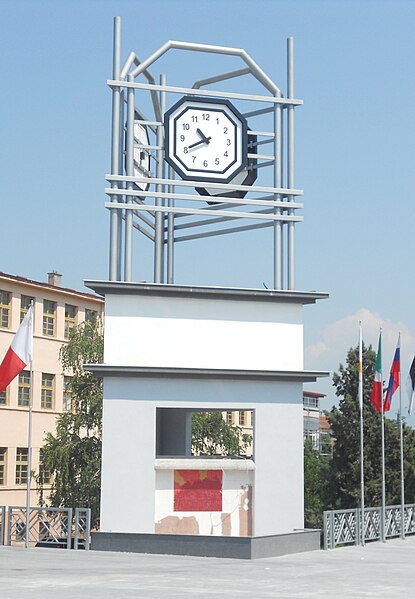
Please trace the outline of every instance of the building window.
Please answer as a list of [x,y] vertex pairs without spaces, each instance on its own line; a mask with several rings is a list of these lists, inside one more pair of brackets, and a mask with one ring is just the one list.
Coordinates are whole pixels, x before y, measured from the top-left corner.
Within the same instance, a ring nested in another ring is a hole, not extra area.
[[30,392],[30,371],[23,371],[19,374],[18,385],[18,406],[29,406]]
[[95,310],[89,309],[85,309],[85,321],[91,323],[97,322],[96,321],[98,317],[98,312]]
[[56,326],[56,309],[57,305],[56,302],[51,301],[47,300],[43,300],[43,335],[50,336],[55,336]]
[[233,423],[233,415],[232,411],[227,411],[226,414],[226,423],[230,425],[234,424]]
[[7,399],[8,401],[7,394],[7,389],[8,391],[7,387],[1,394],[0,392],[0,406],[5,405],[7,405]]
[[318,409],[319,407],[319,400],[318,398],[314,398],[305,396],[303,398],[303,405],[306,407]]
[[64,376],[64,380],[63,401],[63,409],[64,411],[68,411],[72,410],[72,392],[70,387],[71,377],[67,376]]
[[246,424],[246,412],[244,411],[240,411],[239,414],[239,423],[241,426],[245,426]]
[[77,310],[76,306],[65,304],[65,322],[64,335],[65,339],[69,339],[71,331],[75,330],[76,324],[76,320]]
[[20,317],[20,322],[21,323],[28,310],[31,304],[34,300],[34,298],[29,296],[21,295]]
[[28,448],[17,448],[16,453],[16,480],[15,478],[16,485],[22,485],[27,483],[28,469]]
[[0,448],[0,486],[2,486],[6,484],[6,469],[7,449],[5,448]]
[[315,451],[319,451],[319,431],[315,430],[304,430],[304,436],[305,440],[310,440],[312,445],[312,449]]
[[42,373],[41,401],[41,408],[46,409],[53,409],[54,403],[54,375],[46,373]]
[[10,312],[10,298],[11,294],[8,292],[0,290],[0,326],[5,328],[9,328]]
[[51,474],[49,470],[45,468],[44,463],[44,458],[43,451],[44,450],[40,449],[39,454],[39,477],[41,484],[49,484],[51,480]]

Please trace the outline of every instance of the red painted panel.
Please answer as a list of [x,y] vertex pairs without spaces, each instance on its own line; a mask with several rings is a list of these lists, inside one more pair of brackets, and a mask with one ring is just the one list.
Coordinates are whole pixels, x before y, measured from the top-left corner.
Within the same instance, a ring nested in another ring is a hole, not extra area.
[[174,470],[174,511],[222,511],[222,488],[223,472],[220,470]]

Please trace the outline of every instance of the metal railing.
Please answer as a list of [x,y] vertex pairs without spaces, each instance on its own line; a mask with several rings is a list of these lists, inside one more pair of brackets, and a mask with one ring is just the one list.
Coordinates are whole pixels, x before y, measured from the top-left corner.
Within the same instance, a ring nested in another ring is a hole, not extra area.
[[4,545],[5,534],[6,518],[6,510],[5,506],[0,506],[0,545]]
[[[364,541],[372,541],[381,539],[382,519],[382,507],[365,508],[364,513],[364,527],[361,526],[361,509],[359,508],[344,510],[337,510],[325,511],[323,515],[324,543],[324,550],[333,549],[337,546],[341,545],[354,544],[356,545],[361,544],[362,527],[364,532]],[[385,538],[397,537],[402,535],[401,524],[401,506],[385,506]],[[415,534],[415,504],[408,504],[404,506],[404,535]]]
[[[76,508],[74,514],[72,508],[31,507],[29,513],[29,521],[28,540],[30,546],[41,547],[52,547],[82,549],[88,550],[90,546],[90,534],[91,512],[90,508]],[[26,540],[26,507],[16,506],[0,506],[0,545],[23,545]]]
[[82,549],[89,550],[90,546],[90,537],[91,515],[91,510],[88,508],[76,508],[75,511],[74,543],[74,549]]

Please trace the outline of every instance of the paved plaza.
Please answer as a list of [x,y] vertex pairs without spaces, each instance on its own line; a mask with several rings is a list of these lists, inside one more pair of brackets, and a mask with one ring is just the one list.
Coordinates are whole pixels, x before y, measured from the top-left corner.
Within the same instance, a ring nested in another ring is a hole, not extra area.
[[10,547],[0,547],[0,599],[36,599],[61,598],[112,599],[133,598],[166,599],[184,597],[204,598],[249,597],[253,599],[268,598],[385,598],[390,599],[413,596],[415,585],[415,536],[404,541],[397,539],[383,543],[372,543],[363,548],[348,547],[326,552],[320,551],[252,561],[208,558],[142,555],[125,553],[72,551],[55,549],[29,549]]

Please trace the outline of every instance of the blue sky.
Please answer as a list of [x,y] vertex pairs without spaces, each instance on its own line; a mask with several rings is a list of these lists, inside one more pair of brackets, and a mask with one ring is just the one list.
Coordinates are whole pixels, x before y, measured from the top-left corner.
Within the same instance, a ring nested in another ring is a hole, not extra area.
[[[112,77],[112,32],[114,15],[122,18],[123,60],[132,49],[143,60],[169,39],[243,47],[276,83],[285,91],[286,37],[294,35],[296,60],[296,95],[305,105],[296,111],[296,186],[304,190],[304,222],[296,227],[296,288],[302,290],[329,291],[331,298],[305,309],[306,368],[336,370],[351,345],[357,342],[358,318],[363,320],[365,342],[376,346],[379,327],[383,328],[384,378],[388,374],[399,330],[402,334],[402,366],[404,379],[415,351],[413,260],[415,241],[413,230],[415,107],[415,80],[413,76],[415,1],[321,0],[235,0],[69,1],[3,0],[0,7],[2,91],[0,97],[3,230],[0,240],[2,271],[44,281],[49,269],[63,272],[63,285],[81,289],[83,280],[108,278],[108,214],[104,207],[105,173],[109,172],[111,95],[105,81]],[[271,247],[265,234],[255,233],[181,245],[176,266],[177,282],[259,287],[272,281]],[[177,54],[161,63],[171,82],[186,84],[208,68],[197,53],[183,72],[177,72]],[[135,245],[135,278],[150,279],[149,245]],[[335,399],[328,380],[309,387],[329,394],[324,406],[330,407]]]

